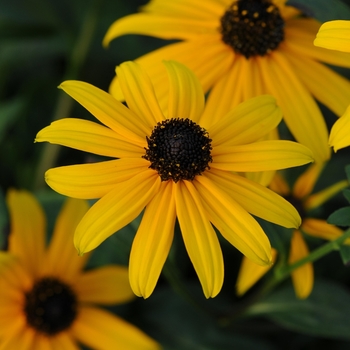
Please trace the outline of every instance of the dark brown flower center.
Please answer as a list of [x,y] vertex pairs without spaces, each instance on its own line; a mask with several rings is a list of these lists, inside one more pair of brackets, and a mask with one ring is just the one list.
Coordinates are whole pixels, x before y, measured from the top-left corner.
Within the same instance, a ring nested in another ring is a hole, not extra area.
[[43,278],[35,283],[33,287],[25,296],[25,304],[24,311],[27,320],[27,324],[39,332],[52,336],[70,327],[77,314],[77,300],[75,294],[69,286],[55,278]]
[[149,138],[147,137],[148,148],[146,148],[146,154],[142,157],[151,162],[150,168],[156,170],[160,176],[162,181],[173,180],[175,183],[181,180],[192,180],[209,168],[209,163],[212,162],[211,151],[211,140],[207,131],[194,122],[188,119],[172,118],[157,124]]
[[287,201],[293,205],[298,212],[302,220],[306,217],[306,213],[302,200],[293,196],[294,195],[286,195],[288,196],[284,196],[284,197]]
[[276,49],[280,43],[284,38],[284,21],[280,14],[279,8],[268,0],[238,0],[233,2],[221,18],[221,30],[223,42],[230,46],[235,52],[243,55],[247,58],[258,55],[263,56]]

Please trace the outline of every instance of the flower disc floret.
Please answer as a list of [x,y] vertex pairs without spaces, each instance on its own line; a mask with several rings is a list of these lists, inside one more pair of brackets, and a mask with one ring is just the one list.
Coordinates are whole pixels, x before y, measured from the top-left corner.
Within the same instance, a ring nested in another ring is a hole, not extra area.
[[57,279],[53,278],[43,278],[35,283],[32,289],[26,294],[24,311],[27,319],[27,323],[39,332],[49,335],[54,335],[70,327],[70,326],[75,319],[77,314],[77,300],[75,294],[69,286]]
[[270,1],[266,0],[239,0],[232,4],[221,18],[221,26],[222,40],[228,45],[232,47],[235,52],[243,55],[247,58],[258,55],[263,56],[277,48],[280,42],[284,40],[284,21],[280,14],[279,8]]
[[211,151],[211,140],[207,131],[191,120],[179,118],[171,118],[158,123],[152,132],[150,138],[147,137],[148,148],[146,148],[146,153],[143,157],[151,162],[150,168],[156,170],[160,176],[162,181],[172,180],[176,183],[180,180],[192,180],[198,175],[202,174],[205,170],[210,168],[208,163],[212,162]]

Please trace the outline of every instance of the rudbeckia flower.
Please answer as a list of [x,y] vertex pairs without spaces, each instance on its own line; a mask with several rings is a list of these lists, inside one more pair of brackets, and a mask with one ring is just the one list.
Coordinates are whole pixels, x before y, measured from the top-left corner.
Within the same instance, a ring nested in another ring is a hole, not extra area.
[[46,225],[43,210],[33,195],[25,191],[10,190],[7,199],[11,223],[8,252],[0,251],[0,349],[62,349],[69,350],[79,349],[79,343],[95,349],[143,349],[155,350],[160,349],[158,344],[134,326],[114,315],[96,306],[96,304],[107,305],[124,303],[132,299],[134,295],[129,285],[127,268],[116,265],[109,265],[84,272],[82,269],[88,260],[89,254],[80,258],[71,242],[76,225],[89,208],[85,200],[67,199],[57,219],[50,245],[46,248]]
[[[325,48],[350,53],[350,21],[340,20],[325,22],[320,28],[314,41],[314,45]],[[350,128],[350,106],[349,106],[339,120],[336,121],[331,130],[329,138],[329,145],[333,147],[335,152],[340,149],[350,145],[350,136],[349,132]],[[347,101],[350,102],[350,96]],[[350,56],[348,56],[349,62],[350,60]],[[348,89],[346,93],[350,93]]]
[[271,249],[267,237],[256,221],[249,213],[287,227],[298,227],[301,219],[294,207],[273,192],[232,172],[269,171],[308,163],[312,160],[311,151],[301,144],[289,141],[258,141],[281,121],[281,112],[272,96],[262,96],[247,101],[216,121],[205,113],[204,93],[198,80],[188,68],[176,62],[164,62],[168,75],[169,86],[168,109],[164,114],[155,95],[151,79],[140,66],[133,62],[125,62],[117,70],[128,108],[107,93],[87,83],[76,81],[65,81],[60,87],[81,104],[106,126],[83,120],[65,119],[53,123],[39,132],[36,138],[37,142],[46,141],[101,155],[119,158],[94,164],[74,165],[47,170],[45,177],[49,186],[59,193],[78,198],[101,198],[88,212],[77,227],[74,238],[76,249],[82,254],[95,248],[108,237],[132,221],[146,208],[132,246],[129,266],[131,287],[138,296],[148,297],[153,291],[172,243],[176,217],[179,223],[186,248],[202,285],[205,297],[213,297],[220,291],[223,281],[224,271],[222,253],[212,223],[227,240],[249,258],[262,265],[271,263]]
[[[212,89],[210,97],[216,101],[216,107],[226,112],[239,103],[251,97],[267,93],[273,95],[282,109],[285,122],[297,141],[307,146],[313,151],[315,160],[319,162],[327,160],[331,154],[328,145],[328,130],[315,98],[339,116],[343,114],[348,104],[350,87],[350,82],[319,62],[346,67],[350,67],[350,61],[344,53],[328,51],[314,46],[313,41],[320,25],[316,20],[300,16],[300,11],[293,7],[285,5],[285,0],[235,0],[179,0],[175,1],[153,0],[141,8],[143,12],[124,17],[113,23],[106,34],[103,42],[106,47],[111,40],[125,34],[141,34],[166,39],[182,40],[140,57],[136,61],[143,65],[156,80],[156,93],[162,101],[167,93],[163,83],[166,73],[159,63],[163,59],[173,59],[186,65],[197,75],[206,91]],[[110,86],[110,93],[120,100],[124,99],[117,77]]]
[[[316,193],[312,193],[316,182],[325,165],[313,164],[297,179],[292,189],[280,174],[276,174],[269,188],[271,188],[293,204],[298,210],[302,219],[302,223],[299,229],[293,231],[290,248],[289,263],[291,264],[307,256],[309,252],[307,245],[304,239],[304,234],[327,240],[332,240],[336,239],[342,235],[343,231],[336,226],[328,224],[325,220],[312,217],[312,210],[319,207],[337,193],[349,185],[347,180],[340,181],[327,188]],[[246,259],[242,263],[237,281],[237,294],[242,295],[264,275],[268,270],[268,268],[261,267]],[[304,299],[308,297],[312,291],[314,278],[312,263],[307,263],[292,272],[292,279],[296,295],[299,299]],[[252,273],[250,273],[255,267],[259,270]],[[346,244],[350,243],[347,239]]]

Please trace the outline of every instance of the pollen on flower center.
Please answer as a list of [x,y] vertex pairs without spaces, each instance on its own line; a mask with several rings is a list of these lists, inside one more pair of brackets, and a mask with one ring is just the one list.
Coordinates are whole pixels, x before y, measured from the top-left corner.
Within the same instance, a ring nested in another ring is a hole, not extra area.
[[77,314],[77,299],[70,287],[55,278],[43,278],[35,283],[33,287],[25,296],[25,302],[24,311],[27,320],[27,324],[39,332],[52,336],[68,328],[74,320]]
[[212,162],[211,151],[211,140],[207,131],[194,122],[188,119],[172,118],[157,124],[153,130],[151,136],[147,138],[148,148],[146,148],[146,154],[142,157],[151,162],[150,168],[156,170],[160,176],[162,181],[173,180],[175,183],[181,180],[192,180],[209,168],[209,163]]
[[233,2],[221,18],[221,32],[223,42],[230,46],[235,52],[243,55],[247,58],[258,55],[263,56],[276,49],[280,43],[284,38],[284,21],[280,14],[279,8],[268,0],[238,0]]

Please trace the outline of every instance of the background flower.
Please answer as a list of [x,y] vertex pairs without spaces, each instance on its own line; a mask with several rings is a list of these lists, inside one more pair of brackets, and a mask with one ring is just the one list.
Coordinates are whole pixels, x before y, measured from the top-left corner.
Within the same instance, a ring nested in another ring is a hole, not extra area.
[[0,277],[1,283],[0,326],[1,349],[29,349],[52,348],[77,349],[77,341],[93,348],[106,349],[116,348],[131,349],[160,349],[159,345],[134,326],[108,312],[96,307],[95,304],[108,305],[130,301],[134,297],[129,285],[127,269],[121,266],[109,265],[85,272],[81,271],[89,257],[89,253],[82,257],[78,257],[72,243],[73,232],[77,224],[88,209],[88,205],[84,200],[68,199],[57,220],[50,245],[46,248],[46,224],[43,211],[36,199],[29,192],[10,190],[8,194],[8,203],[11,220],[11,229],[8,252],[0,251]]

